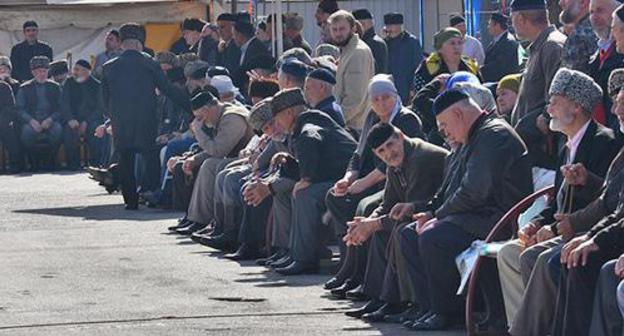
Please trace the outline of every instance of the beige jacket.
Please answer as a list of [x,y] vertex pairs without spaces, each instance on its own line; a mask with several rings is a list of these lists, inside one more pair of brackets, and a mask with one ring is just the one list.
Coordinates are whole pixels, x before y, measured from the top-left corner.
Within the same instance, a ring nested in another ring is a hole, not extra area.
[[334,89],[334,94],[344,113],[347,126],[360,131],[363,127],[367,114],[370,109],[370,101],[368,93],[368,85],[370,80],[375,74],[373,54],[368,46],[356,34],[351,39],[347,45],[341,51],[341,55],[338,61],[338,66],[336,78],[337,82]]

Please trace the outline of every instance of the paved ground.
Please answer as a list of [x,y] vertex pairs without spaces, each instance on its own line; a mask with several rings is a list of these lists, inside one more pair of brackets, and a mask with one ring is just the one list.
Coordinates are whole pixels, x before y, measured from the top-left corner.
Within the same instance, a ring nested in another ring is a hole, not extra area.
[[[108,195],[83,174],[42,174],[31,176],[0,176],[0,335],[331,335],[415,335],[393,325],[371,325],[343,316],[342,311],[351,307],[350,303],[325,299],[320,285],[328,278],[329,274],[283,279],[260,267],[223,260],[210,249],[192,244],[188,240],[166,234],[166,226],[171,225],[180,214],[151,210],[128,212],[121,208],[119,195]],[[462,335],[463,331],[451,333],[422,333],[426,335]]]

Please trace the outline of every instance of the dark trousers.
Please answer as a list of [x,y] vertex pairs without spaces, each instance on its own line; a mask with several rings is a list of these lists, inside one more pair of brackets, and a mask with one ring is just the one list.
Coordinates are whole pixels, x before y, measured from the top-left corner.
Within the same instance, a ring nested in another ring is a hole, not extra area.
[[243,244],[247,244],[251,246],[260,248],[265,244],[266,228],[272,206],[272,197],[268,197],[256,207],[249,205],[244,205],[243,216],[238,237],[239,243]]
[[188,176],[183,172],[182,167],[183,162],[178,162],[174,167],[173,171],[172,188],[172,207],[174,210],[186,212],[188,209],[193,190],[193,188],[197,173],[198,169],[195,170],[193,176]]
[[429,298],[431,305],[431,310],[436,313],[451,315],[461,311],[462,301],[460,297],[456,295],[460,282],[460,275],[457,269],[455,261],[456,256],[469,247],[476,237],[453,224],[447,221],[441,220],[436,227],[425,232],[419,237],[419,252],[418,256],[424,267],[424,274],[427,278]]
[[614,272],[616,260],[611,260],[603,265],[601,269],[593,305],[593,315],[589,335],[596,336],[621,336],[623,321],[618,305],[616,293],[621,280]]
[[401,253],[404,260],[404,266],[407,271],[408,279],[400,279],[403,281],[408,281],[408,294],[411,302],[417,304],[421,311],[429,311],[431,307],[428,288],[428,280],[424,271],[424,265],[422,259],[418,257],[420,249],[418,236],[415,230],[416,223],[411,223],[400,230],[400,238],[399,240]]
[[120,159],[119,164],[120,180],[122,187],[122,194],[124,199],[124,203],[131,206],[136,206],[138,203],[138,199],[136,171],[136,156],[140,154],[143,162],[141,176],[141,189],[144,191],[154,191],[158,186],[160,163],[159,165],[158,151],[156,148],[150,149],[138,149],[122,148],[118,149]]
[[[73,129],[66,125],[64,130],[63,139],[67,164],[71,168],[78,168],[80,165],[80,140],[81,136],[78,129]],[[99,166],[101,159],[101,152],[103,139],[98,138],[94,136],[94,132],[99,123],[93,122],[88,124],[86,132],[84,135],[86,142],[88,155],[88,159],[85,163],[91,166]]]
[[[594,297],[599,276],[604,263],[612,259],[617,258],[619,254],[599,251],[589,255],[586,266],[580,266],[572,269],[562,268],[553,329],[552,336],[584,336],[589,335]],[[611,294],[615,297],[615,291]]]
[[[4,120],[0,120],[0,141],[4,146],[8,152],[9,158],[9,163],[12,170],[18,170],[22,169],[24,164],[23,160],[23,156],[21,152],[19,137],[19,133],[15,123],[13,123]],[[2,166],[1,162],[0,166]]]
[[391,236],[391,232],[387,231],[377,231],[370,237],[368,245],[368,256],[365,274],[363,284],[363,290],[365,294],[371,298],[379,299],[381,297],[386,268],[388,264],[387,246]]

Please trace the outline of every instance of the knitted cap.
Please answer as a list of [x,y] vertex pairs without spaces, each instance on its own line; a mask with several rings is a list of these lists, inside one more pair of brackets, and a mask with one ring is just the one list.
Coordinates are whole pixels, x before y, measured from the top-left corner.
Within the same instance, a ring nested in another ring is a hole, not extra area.
[[445,42],[453,38],[462,38],[462,34],[461,33],[458,29],[450,27],[448,27],[443,29],[434,35],[434,46],[436,50],[440,50]]
[[522,74],[512,74],[505,76],[500,80],[498,84],[498,88],[503,89],[507,89],[512,91],[516,93],[518,93],[522,78]]

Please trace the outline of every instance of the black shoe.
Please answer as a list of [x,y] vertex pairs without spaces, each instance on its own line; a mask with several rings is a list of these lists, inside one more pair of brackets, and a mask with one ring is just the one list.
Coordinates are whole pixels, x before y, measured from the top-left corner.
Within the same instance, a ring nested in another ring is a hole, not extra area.
[[206,226],[206,227],[198,231],[194,232],[191,236],[191,238],[194,242],[199,243],[200,243],[201,239],[208,238],[211,236],[212,232],[212,228],[208,226]]
[[424,312],[420,311],[418,314],[413,320],[407,320],[403,322],[403,326],[409,329],[412,329],[413,325],[424,321],[430,317],[434,314],[432,311],[428,311]]
[[353,280],[349,279],[347,279],[343,284],[343,285],[337,288],[331,290],[330,292],[333,297],[337,299],[346,299],[346,293],[358,287],[359,283]]
[[323,288],[326,290],[332,290],[343,286],[345,282],[345,279],[342,279],[337,277],[333,277],[324,284]]
[[230,252],[236,250],[237,244],[235,240],[224,234],[216,236],[212,236],[200,238],[199,243],[206,246],[222,251]]
[[184,218],[178,219],[177,225],[172,226],[168,227],[168,230],[171,231],[175,231],[178,229],[184,228],[189,226],[194,223],[187,218],[185,216]]
[[268,264],[269,267],[276,268],[283,268],[289,265],[294,261],[291,256],[290,254],[286,254],[281,258],[274,262]]
[[446,316],[442,314],[434,313],[429,316],[429,317],[425,319],[421,319],[413,324],[410,329],[420,331],[437,331],[446,329],[450,324],[450,319]]
[[412,306],[399,313],[385,315],[383,319],[385,323],[391,323],[402,324],[407,321],[416,321],[423,313],[418,310],[417,308]]
[[261,258],[257,260],[256,259],[256,264],[260,266],[268,266],[268,264],[276,261],[284,257],[288,252],[284,249],[281,249],[277,251],[277,252],[270,256],[266,258]]
[[403,312],[405,309],[405,305],[399,304],[386,303],[376,311],[362,315],[362,319],[372,323],[377,322],[384,322],[385,315],[397,314]]
[[192,224],[186,227],[181,228],[176,230],[178,234],[186,235],[190,235],[195,232],[200,230],[207,226],[206,225],[206,224],[194,222],[192,222]]
[[365,305],[357,309],[352,310],[345,312],[345,315],[351,317],[356,318],[360,318],[365,314],[373,312],[380,308],[384,303],[385,302],[375,299],[368,301]]
[[276,268],[275,271],[280,274],[287,276],[305,274],[315,274],[319,272],[319,267],[318,263],[307,263],[298,261],[294,261],[289,265],[285,267],[281,268]]
[[363,292],[363,288],[362,285],[360,285],[352,290],[347,292],[345,296],[347,297],[345,298],[355,302],[359,302],[369,300],[368,296]]
[[238,249],[235,253],[230,254],[226,254],[224,257],[231,260],[235,261],[239,261],[252,260],[257,258],[261,256],[262,254],[259,248],[250,245],[245,243],[243,243]]

